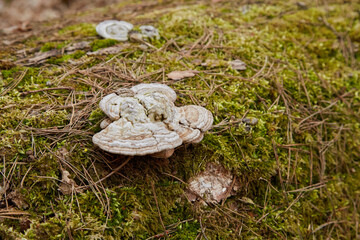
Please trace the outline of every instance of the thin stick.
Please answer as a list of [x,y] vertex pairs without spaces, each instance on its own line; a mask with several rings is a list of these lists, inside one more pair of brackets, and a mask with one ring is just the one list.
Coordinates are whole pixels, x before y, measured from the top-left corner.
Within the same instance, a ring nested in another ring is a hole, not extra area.
[[110,173],[106,176],[94,183],[97,184],[103,181],[111,176],[117,172],[124,166],[132,159],[132,156],[128,157],[126,161],[116,168]]
[[199,221],[201,229],[202,236],[207,240],[208,240],[208,239],[205,233],[205,230],[202,225],[201,217],[200,216]]
[[288,200],[285,187],[284,184],[281,174],[281,172],[279,160],[277,152],[277,149],[276,144],[273,139],[272,142],[274,152],[277,165],[279,178],[283,192],[284,198],[285,196],[286,201],[288,201]]
[[73,90],[71,91],[75,90],[74,88],[70,87],[54,87],[52,88],[40,89],[31,91],[23,92],[21,93],[21,97],[22,96],[34,93],[46,91],[59,90]]
[[231,187],[228,187],[226,191],[223,199],[222,202],[221,206],[224,206],[224,204],[226,200],[229,196],[235,184],[236,180],[236,176],[234,174],[234,177],[230,186]]
[[13,86],[10,86],[2,92],[0,96],[3,96],[4,95],[16,87],[22,80],[26,74],[28,70],[27,68],[25,71],[23,71],[19,78],[11,85]]
[[324,184],[328,181],[323,181],[325,182],[321,182],[311,185],[310,185],[306,187],[294,190],[287,191],[287,193],[303,192],[306,192],[314,190],[326,186],[326,184]]
[[320,113],[321,113],[330,108],[336,104],[337,104],[338,100],[335,101],[328,106],[314,113],[303,119],[301,119],[303,120],[299,122],[298,127],[299,129],[301,125],[301,124],[310,118]]
[[23,178],[22,179],[20,186],[20,188],[23,188],[23,185],[26,177],[29,172],[32,168],[32,166],[30,166],[26,172]]
[[152,188],[155,201],[159,216],[160,221],[162,226],[164,230],[164,233],[167,239],[168,239],[167,231],[163,222],[160,210],[158,203],[158,202],[155,190],[155,186],[153,181],[151,181],[151,186]]

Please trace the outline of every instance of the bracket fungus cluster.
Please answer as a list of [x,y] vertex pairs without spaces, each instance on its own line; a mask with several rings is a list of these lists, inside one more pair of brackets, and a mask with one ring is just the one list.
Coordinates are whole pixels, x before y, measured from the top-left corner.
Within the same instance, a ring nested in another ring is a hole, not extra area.
[[140,84],[128,89],[121,88],[117,91],[106,96],[101,100],[99,105],[101,110],[106,114],[108,118],[102,121],[100,125],[103,130],[93,136],[93,143],[106,151],[117,154],[128,155],[151,155],[155,157],[165,158],[170,157],[173,153],[175,148],[184,143],[197,143],[201,141],[205,131],[211,128],[213,121],[213,117],[211,112],[201,106],[191,105],[176,107],[174,103],[176,99],[176,95],[175,91],[166,85],[154,83],[150,84]]
[[154,38],[159,39],[160,37],[158,30],[155,27],[147,25],[141,26],[139,28],[141,31],[141,33],[137,31],[131,30],[135,27],[132,24],[125,21],[109,20],[107,20],[100,23],[96,26],[96,32],[101,36],[106,39],[114,39],[120,41],[127,41],[130,35],[130,37],[134,37],[138,39],[149,38]]
[[128,39],[128,32],[133,29],[133,25],[130,23],[123,21],[111,20],[107,20],[100,23],[96,26],[96,30],[98,34],[104,38],[106,38],[113,39],[121,41],[127,41]]

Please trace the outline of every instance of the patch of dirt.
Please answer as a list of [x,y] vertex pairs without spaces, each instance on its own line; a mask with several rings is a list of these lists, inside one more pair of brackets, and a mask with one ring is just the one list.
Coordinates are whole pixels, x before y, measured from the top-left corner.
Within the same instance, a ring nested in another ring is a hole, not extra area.
[[81,0],[72,0],[74,1],[66,0],[12,0],[8,1],[4,0],[0,0],[0,28],[11,33],[12,29],[17,30],[13,27],[20,26],[24,24],[36,21],[41,21],[53,19],[61,17],[67,14],[74,13],[78,11],[82,11],[96,7],[102,7],[110,4],[122,2],[118,0],[95,0],[91,1]]

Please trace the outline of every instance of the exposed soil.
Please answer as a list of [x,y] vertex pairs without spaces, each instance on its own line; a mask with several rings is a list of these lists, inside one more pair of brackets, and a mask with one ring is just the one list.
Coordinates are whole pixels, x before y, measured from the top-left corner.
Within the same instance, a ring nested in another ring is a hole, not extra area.
[[0,28],[7,28],[15,26],[23,26],[33,22],[49,20],[57,18],[63,17],[69,14],[79,12],[98,7],[104,7],[110,4],[117,3],[121,3],[121,0],[51,0],[0,0]]

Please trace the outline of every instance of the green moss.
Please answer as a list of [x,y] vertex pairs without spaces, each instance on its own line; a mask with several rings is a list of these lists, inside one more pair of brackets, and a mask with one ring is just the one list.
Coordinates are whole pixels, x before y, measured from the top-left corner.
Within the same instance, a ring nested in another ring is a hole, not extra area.
[[113,39],[97,39],[95,40],[91,43],[91,45],[92,51],[96,51],[102,48],[104,48],[112,46],[118,43],[118,41]]
[[42,51],[40,52],[44,52],[54,49],[60,49],[64,47],[67,43],[68,42],[59,42],[61,43],[55,42],[49,42],[47,43],[46,43],[42,46],[40,50]]
[[18,73],[22,68],[20,67],[15,67],[11,68],[7,70],[1,70],[1,72],[2,76],[5,81],[5,84],[9,79],[9,78],[13,79],[14,78],[14,74]]
[[[0,148],[2,176],[12,177],[9,192],[18,189],[29,206],[26,211],[31,222],[30,229],[21,231],[19,219],[5,220],[0,225],[1,238],[52,239],[130,239],[163,238],[163,223],[172,239],[192,239],[204,237],[203,231],[208,239],[252,239],[321,238],[355,239],[357,231],[359,188],[360,131],[359,116],[360,90],[358,38],[358,2],[315,4],[306,0],[307,9],[302,7],[294,1],[286,2],[274,0],[268,3],[244,4],[237,2],[221,2],[210,5],[186,2],[175,8],[165,4],[154,5],[151,12],[139,10],[136,17],[126,15],[120,7],[106,8],[106,14],[142,22],[152,21],[163,37],[150,43],[158,49],[141,50],[138,43],[133,43],[119,56],[87,56],[81,51],[51,59],[37,67],[11,67],[1,71],[2,81],[1,90],[12,88],[0,97]],[[176,105],[197,104],[204,106],[213,113],[215,127],[208,132],[200,144],[180,146],[169,160],[146,157],[135,157],[116,173],[96,185],[92,184],[105,177],[125,161],[126,157],[103,152],[92,144],[91,137],[100,130],[99,125],[106,115],[97,107],[99,98],[120,87],[128,86],[140,82],[165,82],[178,92]],[[222,204],[203,206],[188,201],[184,194],[187,180],[204,170],[207,162],[217,162],[234,173],[241,186],[236,195],[231,196]],[[94,24],[83,23],[48,32],[53,42],[46,42],[46,37],[39,37],[11,46],[21,49],[25,46],[42,47],[42,52],[61,47],[66,43],[77,41],[79,37],[93,39],[96,34]],[[65,195],[59,191],[63,169],[70,172],[70,176],[82,190],[73,195]],[[167,73],[188,68],[200,71],[196,76],[175,82],[166,78]],[[91,45],[92,51],[115,45],[119,41],[108,39],[94,39]],[[227,62],[239,58],[247,64],[246,71],[234,71]],[[22,95],[21,92],[57,87],[73,87],[75,91],[61,90],[43,91]],[[249,127],[239,121],[245,116],[259,119],[257,125]],[[98,19],[105,9],[89,13]],[[23,71],[27,71],[21,81],[17,82]],[[72,59],[77,59],[80,65],[73,65]],[[11,208],[19,208],[10,200]],[[48,86],[49,80],[55,86]]]
[[95,24],[85,23],[79,23],[81,24],[77,24],[69,26],[68,26],[58,31],[59,35],[66,36],[76,37],[80,36],[85,37],[95,36],[97,35],[95,27]]
[[54,64],[58,64],[65,63],[72,59],[79,59],[86,54],[84,51],[78,50],[74,53],[66,55],[62,55],[61,57],[56,58],[52,58],[46,61],[49,63]]

